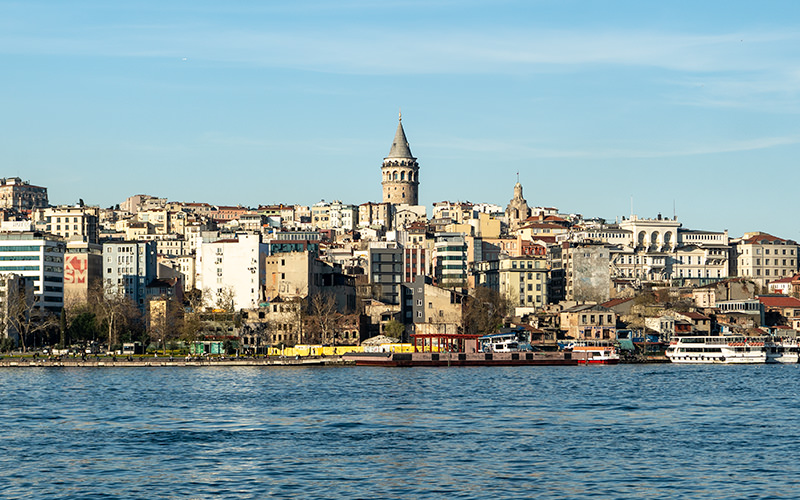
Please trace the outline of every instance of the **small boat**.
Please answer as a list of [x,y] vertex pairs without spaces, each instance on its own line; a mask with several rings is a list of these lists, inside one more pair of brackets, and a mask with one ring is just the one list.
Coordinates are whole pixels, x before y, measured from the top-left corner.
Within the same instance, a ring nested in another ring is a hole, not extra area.
[[620,356],[614,343],[606,341],[590,341],[577,341],[568,345],[565,349],[571,351],[572,355],[572,359],[576,360],[579,364],[617,364],[620,360]]

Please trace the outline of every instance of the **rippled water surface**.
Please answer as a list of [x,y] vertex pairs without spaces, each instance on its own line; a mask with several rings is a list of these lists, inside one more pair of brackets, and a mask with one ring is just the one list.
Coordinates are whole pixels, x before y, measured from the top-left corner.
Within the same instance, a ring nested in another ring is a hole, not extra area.
[[797,366],[712,366],[622,365],[604,367],[416,368],[411,369],[354,367],[300,368],[14,368],[0,370],[2,401],[0,452],[0,497],[7,498],[457,498],[796,498],[800,495]]

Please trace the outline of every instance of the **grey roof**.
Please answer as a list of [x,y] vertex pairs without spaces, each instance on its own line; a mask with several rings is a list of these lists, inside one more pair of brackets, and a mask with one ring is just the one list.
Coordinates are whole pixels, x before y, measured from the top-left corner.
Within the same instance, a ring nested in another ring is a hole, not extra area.
[[387,158],[398,158],[413,159],[413,158],[402,124],[402,118],[400,118],[395,136],[389,153]]

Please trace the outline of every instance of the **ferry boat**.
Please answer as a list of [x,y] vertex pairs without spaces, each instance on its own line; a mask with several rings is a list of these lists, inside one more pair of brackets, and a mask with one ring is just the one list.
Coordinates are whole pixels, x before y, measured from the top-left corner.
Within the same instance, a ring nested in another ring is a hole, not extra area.
[[694,336],[678,337],[672,341],[666,351],[667,358],[674,363],[709,364],[713,363],[736,364],[751,364],[766,363],[767,357],[763,340],[751,339],[741,335],[726,335],[722,336]]
[[477,338],[480,346],[479,352],[489,353],[496,352],[500,353],[515,352],[523,352],[532,351],[533,349],[530,343],[527,339],[515,332],[507,332],[487,335]]
[[614,343],[606,341],[577,341],[566,346],[564,350],[572,352],[572,359],[576,360],[578,364],[617,364],[620,360],[620,356]]
[[766,355],[766,363],[791,363],[796,364],[800,359],[800,347],[795,339],[766,339],[764,342],[764,348]]

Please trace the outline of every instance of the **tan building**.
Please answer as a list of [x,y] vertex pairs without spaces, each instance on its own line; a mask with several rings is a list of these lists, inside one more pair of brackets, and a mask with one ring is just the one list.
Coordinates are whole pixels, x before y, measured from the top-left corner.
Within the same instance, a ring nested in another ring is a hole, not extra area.
[[42,208],[48,206],[47,188],[33,185],[17,177],[0,179],[0,209],[31,210],[37,208]]
[[794,275],[798,269],[798,245],[795,241],[782,239],[763,232],[746,233],[742,238],[733,240],[731,262],[734,276],[751,278],[763,287],[773,280]]
[[413,325],[413,333],[421,335],[452,334],[458,334],[462,331],[465,295],[456,291],[439,287],[432,284],[430,278],[423,276],[418,276],[413,283],[408,285],[411,290],[412,306],[411,310]]
[[341,271],[341,266],[324,262],[318,259],[315,255],[308,252],[286,252],[272,255],[266,258],[265,265],[266,282],[264,292],[264,297],[268,303],[279,297],[283,300],[311,297],[317,294],[330,293],[335,297],[337,309],[340,313],[354,311],[356,306],[355,293],[355,285],[352,277],[343,275]]
[[547,301],[547,293],[548,273],[546,257],[542,256],[516,257],[500,257],[498,273],[499,283],[499,293],[510,302],[515,309],[515,316],[520,316],[525,313],[530,312],[543,308]]
[[138,222],[148,223],[152,229],[153,233],[161,235],[169,234],[172,230],[170,224],[170,212],[165,209],[151,209],[147,210],[142,210],[137,213],[135,219]]
[[613,310],[597,305],[579,305],[564,310],[560,313],[561,325],[561,330],[566,332],[567,336],[573,339],[580,340],[616,340],[616,329],[617,315]]
[[32,213],[32,218],[38,230],[46,231],[66,239],[78,239],[92,243],[99,243],[99,227],[100,209],[96,206],[60,206],[36,209]]

